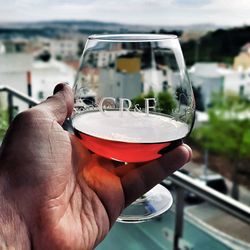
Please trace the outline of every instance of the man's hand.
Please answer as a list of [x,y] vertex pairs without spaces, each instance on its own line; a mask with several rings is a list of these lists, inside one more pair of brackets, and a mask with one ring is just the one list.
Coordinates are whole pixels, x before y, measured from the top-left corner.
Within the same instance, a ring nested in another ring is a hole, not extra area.
[[173,172],[185,164],[191,158],[191,151],[187,145],[181,145],[157,160],[143,164],[129,164],[116,168],[113,161],[91,154],[87,149],[83,147],[79,139],[63,130],[61,126],[65,119],[70,116],[73,108],[73,96],[69,86],[60,83],[55,89],[55,94],[39,105],[18,115],[11,125],[3,142],[0,153],[0,210],[4,211],[0,217],[0,240],[5,240],[5,247],[12,246],[16,249],[26,249],[30,248],[37,249],[92,249],[104,238],[123,209],[137,198],[146,192]]

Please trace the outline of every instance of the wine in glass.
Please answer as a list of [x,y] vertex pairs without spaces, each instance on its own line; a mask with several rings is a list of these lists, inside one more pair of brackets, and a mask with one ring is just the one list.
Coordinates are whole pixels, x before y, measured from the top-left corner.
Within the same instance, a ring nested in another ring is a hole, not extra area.
[[[177,37],[173,35],[135,34],[118,34],[116,35],[93,35],[88,38],[81,58],[74,88],[74,113],[72,117],[72,123],[76,134],[81,140],[83,145],[96,154],[113,160],[126,163],[147,162],[161,157],[163,153],[178,145],[191,131],[194,120],[194,99],[191,85],[187,73],[180,45]],[[152,218],[166,211],[172,205],[172,197],[168,190],[160,185],[152,189],[124,210],[118,221],[125,222],[141,222]]]

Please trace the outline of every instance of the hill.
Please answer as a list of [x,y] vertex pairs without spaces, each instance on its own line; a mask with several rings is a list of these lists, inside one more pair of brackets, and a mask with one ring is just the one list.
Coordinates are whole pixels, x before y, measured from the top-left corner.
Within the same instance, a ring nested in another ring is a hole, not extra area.
[[218,29],[214,31],[209,32],[198,40],[191,40],[187,42],[182,43],[182,47],[187,66],[188,65],[193,65],[196,61],[203,62],[211,62],[209,61],[231,64],[233,63],[233,58],[239,53],[242,46],[248,42],[250,42],[250,26],[242,26],[244,27],[239,27],[228,29]]
[[136,25],[126,24],[111,22],[104,22],[88,20],[79,21],[73,20],[62,21],[57,21],[30,22],[10,23],[0,23],[0,38],[4,38],[23,37],[27,38],[37,36],[52,37],[70,35],[72,36],[81,34],[88,35],[92,34],[109,33],[150,33],[153,31],[157,32],[161,29],[171,31],[171,30],[194,31],[201,32],[213,30],[217,29],[218,27],[213,25],[207,24],[188,25],[178,26],[163,25],[159,26],[153,25]]

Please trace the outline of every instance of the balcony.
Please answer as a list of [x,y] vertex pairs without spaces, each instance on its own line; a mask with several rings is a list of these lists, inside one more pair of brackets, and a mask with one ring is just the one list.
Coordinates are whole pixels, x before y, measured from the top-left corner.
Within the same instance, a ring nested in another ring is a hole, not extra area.
[[[177,171],[171,176],[164,180],[162,184],[172,191],[174,198],[174,204],[170,210],[161,216],[148,222],[137,224],[126,224],[116,223],[108,236],[96,249],[99,250],[113,249],[150,250],[165,249],[206,250],[217,249],[221,250],[228,249],[250,249],[250,241],[249,237],[250,227],[250,208],[247,206],[203,184],[199,181],[192,178],[184,173]],[[15,114],[13,107],[14,100],[18,99],[20,102],[24,102],[28,106],[32,106],[37,104],[35,100],[26,95],[6,86],[0,86],[0,93],[5,92],[8,105],[8,112],[9,122],[12,120]]]

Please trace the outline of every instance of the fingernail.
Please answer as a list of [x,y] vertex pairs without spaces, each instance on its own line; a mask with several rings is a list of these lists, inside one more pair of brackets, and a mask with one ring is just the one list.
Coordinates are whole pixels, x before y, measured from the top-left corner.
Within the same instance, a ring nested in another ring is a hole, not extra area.
[[63,90],[64,86],[64,83],[59,83],[61,84],[56,85],[55,89],[54,87],[53,95],[57,93],[62,90]]

